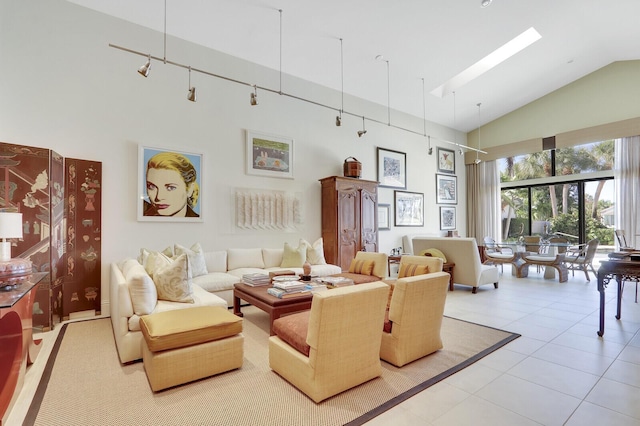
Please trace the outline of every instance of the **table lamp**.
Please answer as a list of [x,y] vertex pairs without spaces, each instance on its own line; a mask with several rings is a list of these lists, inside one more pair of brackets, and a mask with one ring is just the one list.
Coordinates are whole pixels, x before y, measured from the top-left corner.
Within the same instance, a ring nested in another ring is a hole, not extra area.
[[7,262],[11,260],[11,242],[6,240],[12,238],[22,238],[23,234],[22,213],[12,212],[0,212],[0,238],[3,240],[0,243],[0,262]]

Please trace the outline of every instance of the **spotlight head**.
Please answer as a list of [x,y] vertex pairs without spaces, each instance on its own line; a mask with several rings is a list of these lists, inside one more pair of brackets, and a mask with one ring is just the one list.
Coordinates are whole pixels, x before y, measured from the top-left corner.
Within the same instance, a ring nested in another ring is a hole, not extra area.
[[336,116],[335,125],[338,127],[342,126],[341,125],[341,118],[340,116]]
[[481,0],[481,8],[485,8],[489,6],[492,2],[494,0]]
[[257,96],[255,93],[251,93],[250,96],[250,105],[254,106],[258,105]]
[[145,63],[145,64],[141,66],[138,70],[138,73],[144,77],[146,78],[149,75],[151,66],[150,60],[150,56]]
[[477,165],[481,163],[482,161],[481,159],[477,158],[474,160],[475,165],[476,164]]
[[459,148],[459,153],[460,155],[464,155],[464,152],[462,148]]
[[191,86],[188,92],[187,99],[192,102],[196,102],[196,88]]
[[428,149],[428,155],[432,155],[433,151],[433,149],[434,148],[430,147]]
[[358,137],[362,137],[363,135],[367,133],[367,131],[365,130],[360,130],[357,132],[358,136]]

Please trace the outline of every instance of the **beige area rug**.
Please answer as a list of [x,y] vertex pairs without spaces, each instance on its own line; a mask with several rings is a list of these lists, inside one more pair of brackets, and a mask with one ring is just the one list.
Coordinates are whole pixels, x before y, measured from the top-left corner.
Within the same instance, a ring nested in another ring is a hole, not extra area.
[[243,368],[153,394],[149,386],[142,362],[121,366],[117,355],[110,320],[102,319],[66,324],[60,333],[25,421],[23,425],[124,425],[296,425],[360,425],[437,382],[469,365],[520,335],[445,317],[442,330],[444,349],[401,368],[383,362],[382,376],[317,404],[271,370],[268,364],[268,316],[253,306],[243,307],[245,344]]

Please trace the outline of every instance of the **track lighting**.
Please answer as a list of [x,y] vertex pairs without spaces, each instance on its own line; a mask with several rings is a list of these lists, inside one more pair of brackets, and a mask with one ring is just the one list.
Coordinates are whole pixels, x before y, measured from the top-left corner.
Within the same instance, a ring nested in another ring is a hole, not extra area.
[[338,127],[342,126],[341,125],[341,113],[340,111],[340,115],[336,116],[335,126],[336,125]]
[[257,94],[257,86],[255,85],[253,85],[254,91],[250,96],[250,105],[254,106],[258,105]]
[[481,8],[485,8],[492,4],[490,3],[494,0],[481,0]]
[[462,157],[464,154],[464,152],[462,148],[459,148],[459,153]]
[[480,115],[480,111],[481,103],[477,103],[478,111],[478,151],[476,151],[476,158],[474,162],[476,165],[480,164],[482,160],[479,159],[480,141],[480,132],[481,124]]
[[368,132],[366,130],[365,127],[365,118],[363,115],[363,128],[357,132],[358,136],[359,137],[361,137]]
[[138,73],[144,77],[148,77],[150,70],[151,66],[150,59],[150,55],[149,55],[145,64],[141,66],[138,70]]
[[188,83],[189,88],[188,92],[187,99],[192,102],[196,102],[196,88],[192,86],[191,85],[190,79],[191,75],[191,68],[189,65],[189,85]]

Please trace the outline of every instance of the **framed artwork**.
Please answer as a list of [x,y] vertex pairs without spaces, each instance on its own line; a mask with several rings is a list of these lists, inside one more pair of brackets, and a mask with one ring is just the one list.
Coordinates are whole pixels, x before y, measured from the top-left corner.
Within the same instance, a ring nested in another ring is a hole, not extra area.
[[437,204],[457,204],[457,176],[450,176],[446,175],[436,174],[436,182]]
[[293,139],[286,137],[273,135],[247,130],[246,133],[246,173],[250,175],[293,179]]
[[380,187],[385,187],[401,189],[406,189],[406,153],[386,149],[378,147],[377,150],[377,177]]
[[437,168],[438,172],[445,173],[455,174],[455,151],[438,147],[437,150],[437,159],[438,163]]
[[395,211],[395,226],[424,226],[424,194],[422,193],[399,191],[394,191]]
[[390,204],[378,204],[378,230],[390,230]]
[[202,205],[202,197],[206,193],[202,187],[203,177],[203,154],[144,146],[140,145],[138,157],[138,190],[137,221],[182,222],[203,222]]
[[456,207],[450,207],[440,206],[440,230],[454,230],[456,227]]

